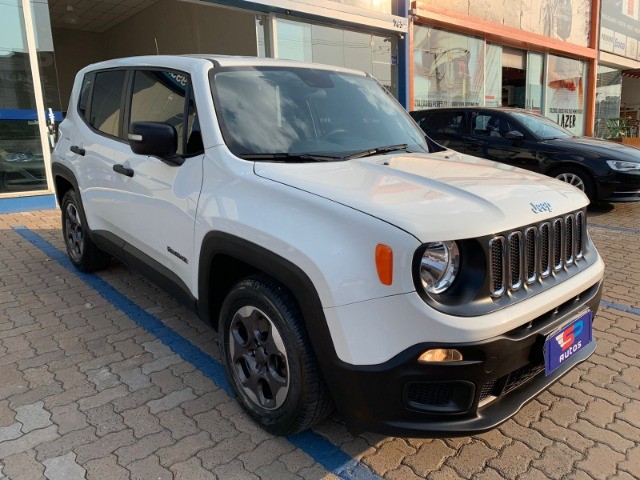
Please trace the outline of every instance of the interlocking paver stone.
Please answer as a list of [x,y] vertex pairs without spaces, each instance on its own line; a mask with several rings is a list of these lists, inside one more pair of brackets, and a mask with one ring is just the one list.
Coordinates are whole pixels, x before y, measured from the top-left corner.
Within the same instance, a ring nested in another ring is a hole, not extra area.
[[129,463],[143,459],[154,453],[161,448],[172,445],[176,442],[172,437],[170,431],[164,430],[157,433],[150,434],[138,440],[132,444],[118,449],[114,452],[118,458],[118,464],[126,467]]
[[22,424],[22,432],[27,433],[33,430],[46,427],[52,423],[50,419],[51,415],[48,411],[44,410],[44,403],[40,401],[30,405],[24,405],[16,408],[16,420]]
[[[4,462],[4,468],[0,471],[5,474],[7,479],[34,480],[39,480],[43,477],[44,471],[44,467],[40,462],[36,461],[33,451],[29,451],[9,456],[3,460]],[[0,460],[0,466],[2,463]],[[1,473],[0,478],[2,478]]]
[[178,406],[184,402],[196,398],[192,390],[188,387],[178,391],[172,392],[157,400],[153,400],[148,402],[149,409],[150,413],[155,414],[168,410]]
[[159,463],[159,459],[154,455],[132,463],[128,468],[131,472],[131,480],[147,480],[151,478],[155,480],[167,480],[173,478],[173,474],[168,470],[162,467]]
[[140,368],[133,368],[133,369],[119,373],[120,380],[128,386],[130,391],[135,391],[143,388],[147,388],[152,385],[149,375],[143,374]]
[[214,444],[207,432],[200,432],[200,433],[182,438],[172,446],[167,447],[160,449],[157,453],[161,464],[166,467],[170,466],[176,463],[185,461],[199,452],[214,445]]
[[[174,475],[175,480],[216,480],[217,477],[211,472],[203,468],[198,458],[197,457],[193,457],[186,461],[176,464],[170,469]],[[276,479],[281,477],[270,477]]]
[[48,480],[84,480],[86,471],[79,465],[75,461],[76,454],[70,452],[65,455],[60,457],[53,457],[42,462],[46,468],[44,473]]
[[170,355],[168,356],[163,356],[152,362],[143,364],[142,367],[142,372],[145,374],[149,374],[163,370],[172,365],[180,364],[182,361],[181,357],[177,355]]
[[56,407],[52,409],[52,414],[51,419],[58,427],[58,433],[63,435],[71,431],[83,429],[88,426],[86,419],[86,415],[78,410],[78,405],[75,403],[71,403],[65,405]]
[[86,462],[83,466],[87,472],[87,480],[102,480],[106,479],[113,480],[128,480],[130,477],[130,471],[117,464],[117,457],[114,455],[108,455],[108,456]]

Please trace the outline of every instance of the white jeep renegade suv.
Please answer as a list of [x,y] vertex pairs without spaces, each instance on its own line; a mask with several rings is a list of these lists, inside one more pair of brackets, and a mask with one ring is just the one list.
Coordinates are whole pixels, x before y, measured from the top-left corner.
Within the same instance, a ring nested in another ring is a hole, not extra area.
[[446,150],[426,137],[382,85],[362,72],[326,66],[265,59],[194,55],[127,58],[91,65],[77,74],[67,118],[62,122],[52,167],[66,244],[71,261],[84,272],[106,267],[111,254],[147,275],[217,328],[229,380],[241,404],[260,424],[273,433],[286,434],[306,429],[325,417],[336,406],[351,429],[416,436],[465,434],[489,430],[515,414],[523,405],[595,351],[592,322],[600,300],[603,264],[586,231],[586,197],[574,187],[550,178]]

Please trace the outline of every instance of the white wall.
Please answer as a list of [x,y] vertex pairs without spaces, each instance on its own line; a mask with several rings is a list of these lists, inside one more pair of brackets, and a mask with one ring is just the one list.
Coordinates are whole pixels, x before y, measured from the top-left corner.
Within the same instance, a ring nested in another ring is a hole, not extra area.
[[256,56],[257,52],[256,28],[254,14],[221,8],[216,6],[200,5],[174,0],[161,0],[102,34],[64,29],[53,29],[53,35],[62,108],[66,109],[75,74],[81,68],[91,63],[113,58],[138,55],[156,54],[156,42],[160,54],[207,53]]

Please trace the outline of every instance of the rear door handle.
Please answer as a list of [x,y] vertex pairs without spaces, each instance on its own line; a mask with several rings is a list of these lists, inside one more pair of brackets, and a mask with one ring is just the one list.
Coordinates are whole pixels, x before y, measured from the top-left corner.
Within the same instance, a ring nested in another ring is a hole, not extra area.
[[70,151],[76,154],[81,156],[85,156],[86,152],[86,150],[85,149],[75,145],[73,145],[70,147]]
[[130,168],[127,168],[120,164],[117,164],[113,166],[113,170],[118,173],[129,177],[133,177],[134,175],[134,170]]

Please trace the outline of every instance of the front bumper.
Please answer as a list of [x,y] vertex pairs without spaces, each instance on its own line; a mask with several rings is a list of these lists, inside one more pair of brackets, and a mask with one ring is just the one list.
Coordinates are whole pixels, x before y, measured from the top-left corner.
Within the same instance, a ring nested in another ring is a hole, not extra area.
[[612,171],[607,175],[597,179],[598,187],[598,193],[599,197],[608,201],[640,201],[640,175],[636,173],[617,172]]
[[[596,349],[595,340],[576,354],[571,361],[548,376],[544,372],[543,346],[546,336],[588,308],[596,314],[602,291],[602,280],[575,297],[526,325],[485,341],[454,345],[432,344],[425,343],[413,346],[385,363],[371,366],[356,366],[340,362],[335,366],[338,370],[327,376],[337,406],[351,430],[373,431],[388,435],[421,436],[460,436],[483,432],[494,428],[514,415],[527,403],[578,364],[587,359]],[[463,353],[465,361],[452,364],[422,364],[417,361],[420,354],[430,348],[442,348],[455,347]]]

